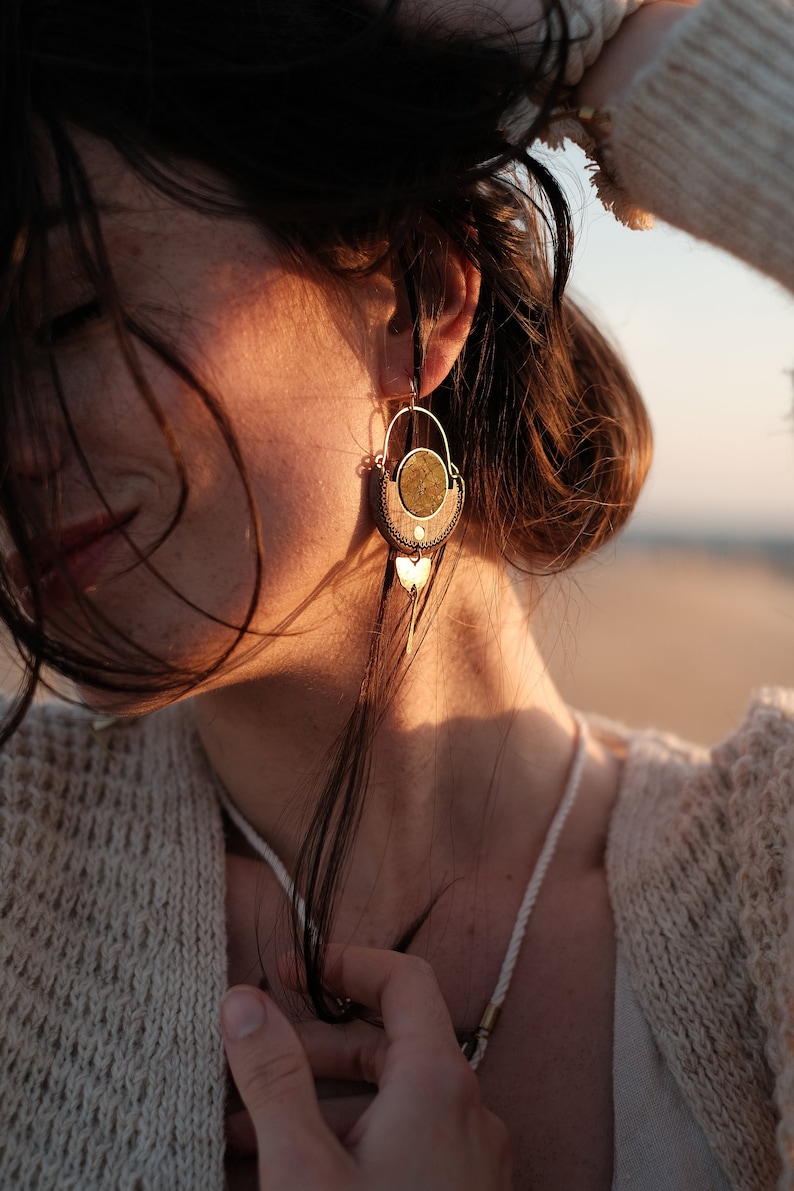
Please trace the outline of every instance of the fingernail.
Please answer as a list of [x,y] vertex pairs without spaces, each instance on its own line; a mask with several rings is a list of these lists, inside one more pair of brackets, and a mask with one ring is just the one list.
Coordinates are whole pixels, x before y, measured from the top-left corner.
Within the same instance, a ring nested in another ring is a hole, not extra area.
[[266,1022],[267,1010],[263,1000],[255,990],[244,987],[235,987],[227,991],[221,1002],[221,1016],[224,1035],[229,1041],[237,1041],[257,1031]]

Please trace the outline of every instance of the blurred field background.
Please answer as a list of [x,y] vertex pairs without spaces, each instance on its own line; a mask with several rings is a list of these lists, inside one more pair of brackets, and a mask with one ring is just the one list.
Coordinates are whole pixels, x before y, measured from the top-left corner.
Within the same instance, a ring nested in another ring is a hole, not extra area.
[[633,726],[657,725],[706,744],[716,742],[738,722],[751,690],[770,683],[794,686],[794,420],[792,416],[794,353],[794,301],[789,293],[728,256],[661,224],[651,232],[631,232],[617,223],[594,198],[584,159],[569,149],[547,160],[564,184],[578,225],[572,290],[619,347],[634,374],[650,412],[656,441],[651,475],[626,536],[547,596],[544,641],[552,669],[570,703],[581,708],[605,713]]
[[765,685],[794,686],[794,541],[665,540],[626,539],[555,583],[541,602],[538,636],[549,665],[568,702],[581,710],[601,713],[633,727],[655,726],[703,744],[715,744],[739,722],[751,691]]

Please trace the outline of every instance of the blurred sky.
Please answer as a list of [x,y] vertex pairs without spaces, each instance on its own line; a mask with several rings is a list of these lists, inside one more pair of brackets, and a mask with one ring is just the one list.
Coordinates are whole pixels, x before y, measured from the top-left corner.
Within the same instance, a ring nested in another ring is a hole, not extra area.
[[634,374],[651,413],[656,439],[655,463],[632,525],[639,531],[673,530],[691,533],[794,534],[794,382],[794,300],[783,289],[727,256],[661,224],[649,232],[632,232],[617,223],[598,203],[585,172],[583,154],[571,148],[553,156],[552,166],[566,188],[579,225],[572,290],[619,345]]

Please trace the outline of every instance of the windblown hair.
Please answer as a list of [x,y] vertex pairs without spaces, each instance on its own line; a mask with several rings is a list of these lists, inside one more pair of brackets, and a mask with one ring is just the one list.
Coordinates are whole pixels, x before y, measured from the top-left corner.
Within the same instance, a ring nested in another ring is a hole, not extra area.
[[[548,19],[528,31],[522,50],[496,27],[471,40],[429,26],[405,31],[393,1],[376,12],[347,0],[3,0],[0,16],[0,421],[0,514],[31,590],[27,608],[20,605],[19,579],[0,563],[0,613],[27,664],[27,679],[5,723],[5,739],[26,711],[44,665],[84,684],[113,691],[187,693],[219,667],[246,632],[257,601],[261,556],[247,614],[227,651],[202,669],[176,668],[124,634],[76,592],[96,630],[91,649],[48,636],[32,544],[41,529],[9,464],[11,437],[21,428],[47,448],[46,425],[33,400],[26,288],[34,277],[48,316],[49,265],[42,233],[51,217],[42,186],[43,161],[55,162],[60,207],[79,261],[106,317],[113,319],[123,357],[170,446],[182,480],[182,497],[167,531],[139,560],[153,570],[155,549],[179,521],[190,491],[178,444],[137,361],[136,344],[143,344],[192,387],[214,416],[246,486],[252,527],[258,528],[257,511],[220,394],[211,394],[162,334],[123,308],[109,264],[90,181],[72,135],[77,127],[107,140],[143,179],[186,206],[218,216],[252,218],[301,262],[344,280],[388,256],[414,310],[417,364],[445,295],[424,247],[428,217],[465,250],[481,274],[481,296],[469,339],[449,378],[432,397],[468,486],[467,511],[486,543],[516,565],[547,571],[566,567],[610,538],[629,516],[647,469],[651,435],[640,399],[625,369],[592,324],[564,296],[572,243],[569,208],[549,169],[501,131],[503,113],[527,88],[545,99],[520,141],[529,145],[560,93],[566,58],[565,21],[557,0],[549,0]],[[333,1018],[322,988],[322,946],[366,790],[371,742],[403,664],[388,647],[392,567],[385,564],[383,589],[360,693],[329,764],[295,876],[319,935],[306,928],[301,941],[316,1012]],[[103,501],[69,417],[54,350],[45,337],[54,396],[88,480]]]

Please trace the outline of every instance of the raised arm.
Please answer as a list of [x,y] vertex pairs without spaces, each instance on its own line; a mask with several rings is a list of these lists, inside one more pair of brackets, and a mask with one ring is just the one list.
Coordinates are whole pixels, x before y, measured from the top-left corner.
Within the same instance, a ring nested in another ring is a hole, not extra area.
[[621,27],[579,86],[576,103],[609,109],[613,129],[608,141],[611,167],[625,199],[697,237],[718,245],[794,290],[794,239],[790,233],[791,212],[794,207],[794,3],[790,0],[705,0],[697,9],[657,2],[631,16]]
[[[432,22],[436,27],[455,33],[491,34],[505,30],[530,52],[544,31],[549,4],[544,0],[472,0],[468,3],[459,3],[454,0],[407,0],[402,6],[403,20],[414,23]],[[580,80],[586,68],[596,61],[605,43],[615,35],[624,19],[642,5],[645,0],[560,0],[570,41],[565,80],[572,87]],[[559,29],[552,11],[552,29]]]
[[[794,0],[704,0],[699,6],[655,0],[562,0],[571,39],[566,75],[568,86],[577,88],[572,105],[609,109],[612,125],[604,157],[613,182],[602,187],[603,196],[618,214],[639,210],[649,212],[703,240],[722,247],[794,290],[794,240],[789,233],[790,213],[794,204]],[[546,5],[543,0],[479,0],[460,4],[445,0],[404,0],[402,20],[429,21],[451,32],[477,34],[506,28],[529,53],[537,42]],[[527,112],[520,112],[515,128],[529,128]]]

